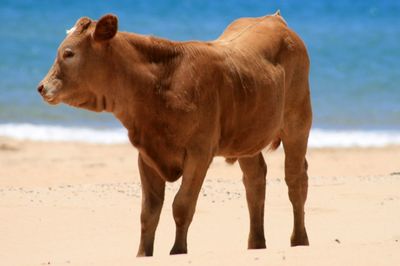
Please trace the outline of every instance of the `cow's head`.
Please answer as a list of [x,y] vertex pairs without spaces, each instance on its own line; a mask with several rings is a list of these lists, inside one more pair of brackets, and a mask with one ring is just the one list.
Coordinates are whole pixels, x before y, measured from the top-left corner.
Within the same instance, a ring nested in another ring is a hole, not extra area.
[[107,59],[107,55],[110,43],[118,31],[118,21],[116,16],[112,15],[105,15],[98,21],[94,21],[88,18],[84,17],[78,20],[72,29],[68,30],[66,37],[59,47],[55,61],[45,78],[41,81],[38,87],[38,92],[41,94],[45,101],[51,104],[57,104],[61,102],[77,107],[87,108],[96,111],[103,111],[98,105],[98,101],[101,96],[101,90],[105,90],[107,85],[105,81],[112,71],[112,66]]

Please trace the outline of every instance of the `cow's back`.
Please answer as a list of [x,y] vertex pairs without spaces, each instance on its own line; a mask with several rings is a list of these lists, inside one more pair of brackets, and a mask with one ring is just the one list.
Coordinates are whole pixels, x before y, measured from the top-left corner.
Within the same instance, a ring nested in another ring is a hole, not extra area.
[[216,42],[229,47],[232,49],[237,49],[245,53],[258,55],[263,54],[267,60],[275,61],[282,44],[282,39],[284,39],[288,29],[286,23],[280,15],[270,15],[268,16],[253,18],[240,18],[231,23],[219,37]]

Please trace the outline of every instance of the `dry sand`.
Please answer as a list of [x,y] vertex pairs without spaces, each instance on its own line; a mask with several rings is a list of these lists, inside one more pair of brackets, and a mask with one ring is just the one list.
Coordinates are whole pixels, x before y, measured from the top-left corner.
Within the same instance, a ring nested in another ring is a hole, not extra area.
[[283,177],[283,153],[281,149],[265,156],[269,167],[267,191],[265,224],[268,250],[247,251],[248,216],[239,167],[226,165],[222,158],[216,158],[209,171],[200,196],[196,214],[189,233],[189,255],[172,256],[168,255],[174,239],[174,224],[171,211],[171,202],[180,182],[168,185],[165,204],[156,237],[154,258],[135,258],[139,240],[140,186],[136,162],[138,153],[129,145],[95,145],[76,143],[54,143],[19,141],[0,138],[0,265],[8,266],[19,265],[194,265],[400,265],[400,146],[375,149],[313,149],[308,152],[310,181],[309,196],[306,207],[306,220],[311,247],[289,248],[289,239],[292,227],[292,214]]

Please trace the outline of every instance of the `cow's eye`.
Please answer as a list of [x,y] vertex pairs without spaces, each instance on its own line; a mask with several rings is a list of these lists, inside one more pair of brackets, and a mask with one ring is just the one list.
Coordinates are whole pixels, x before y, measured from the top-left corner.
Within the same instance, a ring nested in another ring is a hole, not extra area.
[[63,53],[63,58],[69,58],[74,56],[74,52],[69,48],[66,48]]

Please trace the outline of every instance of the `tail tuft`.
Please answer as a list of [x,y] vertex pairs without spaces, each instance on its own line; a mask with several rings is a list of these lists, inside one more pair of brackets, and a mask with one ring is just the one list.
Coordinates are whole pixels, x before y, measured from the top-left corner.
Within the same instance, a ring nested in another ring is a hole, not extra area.
[[281,138],[278,137],[272,141],[269,145],[268,150],[270,151],[274,151],[280,146],[281,142]]
[[237,160],[237,158],[232,157],[230,158],[225,158],[226,163],[233,165],[231,164],[234,164]]

